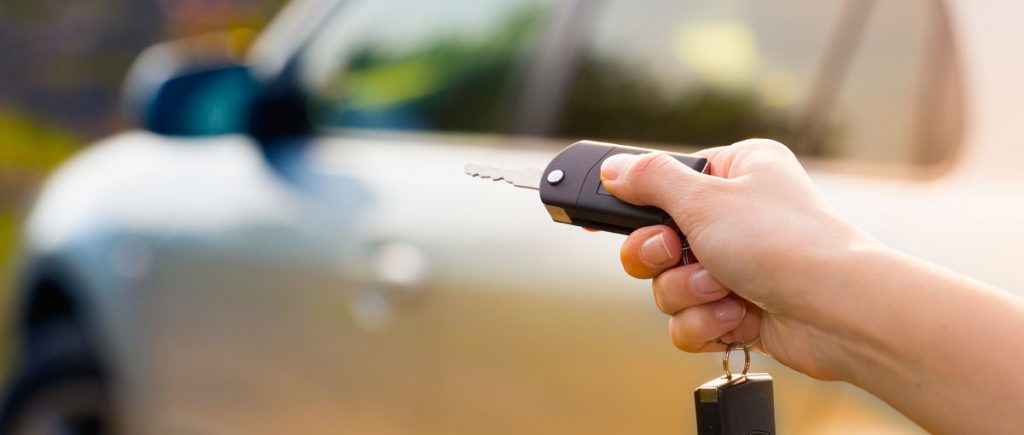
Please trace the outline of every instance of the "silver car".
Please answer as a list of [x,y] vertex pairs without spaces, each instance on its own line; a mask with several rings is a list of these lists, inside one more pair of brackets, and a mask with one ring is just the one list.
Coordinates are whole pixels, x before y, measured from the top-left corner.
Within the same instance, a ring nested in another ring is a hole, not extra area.
[[[1019,18],[1023,7],[1012,2],[876,1],[547,0],[307,1],[290,3],[241,58],[230,49],[245,35],[235,32],[161,44],[142,53],[126,80],[126,102],[141,126],[90,145],[53,174],[40,192],[27,223],[24,284],[19,295],[21,360],[0,416],[5,430],[152,433],[687,433],[694,430],[692,388],[720,374],[720,355],[690,355],[672,349],[646,283],[629,279],[618,266],[619,236],[552,223],[534,192],[468,178],[462,165],[474,162],[541,168],[562,147],[583,138],[685,152],[755,136],[778,137],[798,153],[825,194],[856,222],[891,245],[1008,288],[1022,288],[1024,271],[1007,263],[1024,243],[1022,196],[1017,114],[1024,87],[1005,88],[1024,75]],[[919,432],[907,419],[853,386],[812,380],[757,355],[752,366],[776,377],[777,424],[783,433]]]

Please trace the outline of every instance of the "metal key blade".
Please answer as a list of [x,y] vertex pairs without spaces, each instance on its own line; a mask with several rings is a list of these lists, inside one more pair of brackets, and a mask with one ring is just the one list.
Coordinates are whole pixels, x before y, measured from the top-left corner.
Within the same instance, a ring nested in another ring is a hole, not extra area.
[[502,180],[519,187],[534,189],[539,190],[540,183],[543,171],[541,170],[529,168],[508,168],[496,166],[472,164],[467,164],[464,169],[468,175],[485,179],[491,179],[495,181]]

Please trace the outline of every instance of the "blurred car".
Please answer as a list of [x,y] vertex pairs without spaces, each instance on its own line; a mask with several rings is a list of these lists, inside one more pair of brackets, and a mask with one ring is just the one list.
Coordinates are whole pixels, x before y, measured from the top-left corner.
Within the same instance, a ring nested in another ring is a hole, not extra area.
[[[141,55],[126,80],[126,102],[141,126],[94,143],[53,174],[40,192],[27,224],[24,280],[17,304],[21,345],[19,368],[10,382],[0,420],[8,431],[155,433],[686,433],[694,427],[691,390],[721,373],[719,355],[688,355],[672,349],[646,283],[626,278],[617,261],[620,237],[552,223],[533,192],[468,178],[462,165],[477,162],[540,168],[563,147],[582,137],[685,152],[755,136],[778,137],[797,152],[822,190],[850,218],[886,243],[1009,289],[1022,288],[1024,272],[1010,263],[1023,243],[1020,164],[1024,150],[1015,140],[1024,58],[1006,46],[1019,42],[1021,6],[1010,2],[876,1],[483,0],[479,1],[311,0],[290,3],[239,61],[232,53],[244,36],[233,32],[155,46]],[[764,357],[755,357],[754,369],[775,375],[779,430],[800,433],[916,432],[921,430],[884,404],[850,385],[813,381]]]

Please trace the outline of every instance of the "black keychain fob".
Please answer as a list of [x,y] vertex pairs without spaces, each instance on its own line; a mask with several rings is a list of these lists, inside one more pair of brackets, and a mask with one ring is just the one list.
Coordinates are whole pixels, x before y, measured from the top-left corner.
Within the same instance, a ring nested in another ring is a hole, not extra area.
[[[627,235],[640,227],[670,223],[670,217],[666,212],[655,207],[644,207],[628,204],[616,198],[604,189],[600,180],[600,164],[610,156],[623,153],[634,154],[646,154],[654,150],[590,141],[581,141],[570,145],[553,158],[544,171],[539,187],[541,199],[554,221]],[[706,158],[672,153],[667,153],[682,163],[698,172],[705,172],[708,163]]]
[[[553,221],[627,235],[641,227],[662,224],[674,226],[682,242],[682,265],[697,262],[684,236],[666,212],[658,208],[631,205],[616,198],[603,187],[600,178],[600,166],[607,157],[619,154],[643,154],[657,151],[647,149],[590,141],[581,141],[568,146],[555,156],[543,171],[531,169],[514,169],[497,166],[472,164],[465,165],[465,172],[469,175],[486,179],[502,180],[519,187],[539,190],[541,200]],[[708,162],[706,158],[674,153],[666,153],[693,170],[703,173],[707,170]]]
[[741,375],[736,375],[729,378],[725,376],[712,380],[694,390],[694,399],[696,407],[697,431],[698,435],[764,435],[775,434],[775,428],[773,394],[773,379],[763,372]]

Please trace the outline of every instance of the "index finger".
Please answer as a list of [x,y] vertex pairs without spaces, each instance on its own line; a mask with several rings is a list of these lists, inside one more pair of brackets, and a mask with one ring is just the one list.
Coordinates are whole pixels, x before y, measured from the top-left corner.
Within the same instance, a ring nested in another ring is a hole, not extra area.
[[674,229],[666,225],[655,225],[638,229],[628,236],[620,251],[620,257],[623,267],[628,274],[636,278],[643,279],[651,278],[674,266],[680,261],[682,254],[682,243]]

